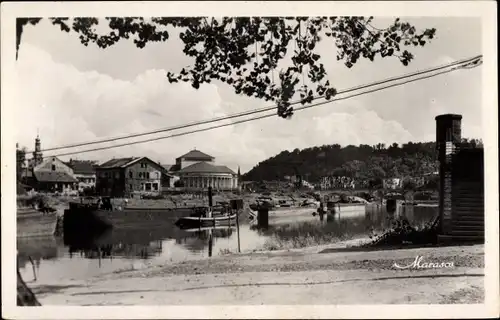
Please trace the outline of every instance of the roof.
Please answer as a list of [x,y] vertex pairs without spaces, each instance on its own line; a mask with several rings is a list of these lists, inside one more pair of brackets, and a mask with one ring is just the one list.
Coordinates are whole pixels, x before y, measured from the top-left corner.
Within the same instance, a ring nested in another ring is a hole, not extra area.
[[38,182],[62,182],[71,183],[79,181],[66,172],[51,171],[35,171],[34,173],[35,177]]
[[146,160],[153,164],[154,164],[159,168],[163,170],[163,174],[167,175],[172,176],[165,167],[158,163],[153,161],[147,157],[131,157],[127,158],[119,158],[110,160],[106,162],[99,166],[97,167],[100,169],[105,169],[124,168],[129,166],[137,162],[142,160]]
[[137,160],[141,159],[141,157],[130,157],[126,158],[120,158],[112,159],[100,165],[99,168],[116,168],[125,167]]
[[218,173],[235,174],[232,170],[225,166],[217,166],[210,164],[206,162],[198,162],[182,169],[178,172],[182,174],[183,173]]
[[72,171],[76,174],[94,174],[96,170],[94,169],[97,165],[95,162],[82,160],[71,160],[65,164],[74,170]]
[[226,173],[236,174],[235,172],[226,166],[222,165],[223,166],[217,166],[222,172],[223,170],[225,174]]
[[165,164],[167,165],[162,165],[163,168],[167,171],[171,171],[175,165],[171,164]]
[[168,170],[170,172],[178,172],[180,169],[180,165],[174,164],[176,165],[172,165]]
[[207,160],[211,161],[215,158],[198,150],[192,150],[187,153],[177,158],[178,159],[182,158],[186,159]]

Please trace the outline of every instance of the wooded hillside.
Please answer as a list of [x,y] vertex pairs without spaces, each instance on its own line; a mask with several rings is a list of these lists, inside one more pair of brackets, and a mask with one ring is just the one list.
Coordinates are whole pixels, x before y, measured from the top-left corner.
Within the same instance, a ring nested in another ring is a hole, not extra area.
[[[259,181],[284,180],[286,176],[292,176],[299,175],[303,179],[317,184],[323,176],[346,176],[362,180],[376,180],[397,177],[414,177],[438,171],[436,142],[410,142],[400,146],[396,143],[389,146],[380,143],[374,146],[366,145],[350,145],[343,147],[337,144],[308,148],[302,150],[296,149],[291,152],[286,150],[273,157],[261,162],[243,176],[245,181]],[[463,139],[462,142],[472,147],[478,147],[482,145],[482,141],[475,139]]]

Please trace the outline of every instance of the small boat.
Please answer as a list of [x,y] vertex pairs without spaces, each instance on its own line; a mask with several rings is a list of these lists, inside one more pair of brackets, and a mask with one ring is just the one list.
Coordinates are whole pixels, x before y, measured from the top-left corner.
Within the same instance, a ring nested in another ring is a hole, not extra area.
[[223,216],[205,217],[183,217],[179,219],[174,224],[183,229],[191,228],[204,227],[225,226],[229,226],[233,223],[235,223],[237,215],[234,214],[230,215]]
[[182,231],[191,233],[195,232],[206,231],[227,230],[230,228],[234,230],[234,227],[228,226],[213,226],[211,227],[206,227],[192,228],[182,229]]
[[57,226],[58,216],[56,211],[49,211],[47,210],[41,211],[34,209],[17,209],[17,238],[30,237],[41,237],[50,236],[54,235]]

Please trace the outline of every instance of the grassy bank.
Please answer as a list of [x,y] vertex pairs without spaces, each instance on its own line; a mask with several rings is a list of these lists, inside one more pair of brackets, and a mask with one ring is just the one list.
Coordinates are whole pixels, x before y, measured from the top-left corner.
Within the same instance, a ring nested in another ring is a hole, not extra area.
[[363,246],[369,247],[376,247],[411,244],[418,245],[435,244],[437,240],[438,228],[436,221],[422,222],[409,222],[406,218],[402,217],[397,218],[389,217],[384,222],[378,229],[374,228],[372,222],[363,217],[355,217],[347,219],[334,220],[330,215],[325,221],[314,221],[297,224],[293,223],[271,226],[266,230],[258,230],[261,234],[269,237],[262,249],[267,251],[294,249],[317,246],[332,244],[337,242],[361,238],[369,238],[372,240]]
[[263,250],[271,251],[276,250],[281,250],[301,248],[334,243],[340,241],[348,240],[369,235],[370,231],[364,222],[364,217],[360,218],[356,218],[331,221],[317,221],[307,222],[299,224],[293,223],[274,226],[270,226],[267,230],[258,231],[262,234],[271,237],[264,243]]

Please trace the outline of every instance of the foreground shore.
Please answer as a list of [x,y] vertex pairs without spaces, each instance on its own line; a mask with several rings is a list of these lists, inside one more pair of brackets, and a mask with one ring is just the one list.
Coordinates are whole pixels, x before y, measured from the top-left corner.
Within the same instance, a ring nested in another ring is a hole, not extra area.
[[[115,272],[80,281],[76,280],[65,283],[47,283],[27,282],[43,305],[199,305],[218,304],[222,305],[317,304],[403,304],[480,303],[484,302],[484,245],[478,245],[368,251],[346,249],[346,242],[334,246],[307,248],[300,250],[236,254],[178,263],[174,263],[134,270]],[[453,263],[453,267],[443,268],[419,268],[398,269],[393,266],[395,262],[401,266],[411,265],[417,256],[422,256],[421,265],[427,262]]]

